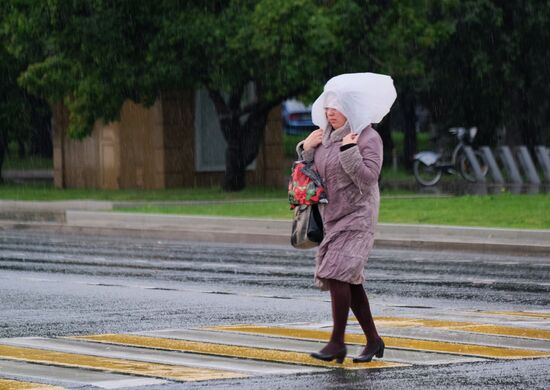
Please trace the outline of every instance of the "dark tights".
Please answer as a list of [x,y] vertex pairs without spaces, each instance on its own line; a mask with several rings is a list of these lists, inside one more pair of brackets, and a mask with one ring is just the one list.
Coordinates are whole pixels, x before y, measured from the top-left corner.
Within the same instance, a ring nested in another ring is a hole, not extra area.
[[369,302],[365,290],[361,284],[355,285],[329,278],[328,283],[331,296],[333,324],[333,331],[329,343],[322,349],[321,353],[334,354],[341,350],[344,346],[344,338],[350,306],[367,338],[367,345],[364,352],[368,351],[369,347],[376,348],[380,339],[375,326],[371,312]]

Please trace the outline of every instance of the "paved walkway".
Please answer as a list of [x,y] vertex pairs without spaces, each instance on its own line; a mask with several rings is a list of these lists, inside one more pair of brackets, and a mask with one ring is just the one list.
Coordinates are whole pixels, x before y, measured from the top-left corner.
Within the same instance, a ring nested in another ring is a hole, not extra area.
[[[174,239],[225,242],[289,245],[290,220],[281,220],[217,217],[152,214],[109,211],[122,204],[96,201],[25,202],[21,201],[0,201],[0,229],[15,228],[41,229],[92,234],[143,236]],[[380,223],[377,230],[375,243],[377,247],[392,247],[457,250],[530,255],[541,256],[550,258],[550,230],[509,229],[430,225],[396,224]]]

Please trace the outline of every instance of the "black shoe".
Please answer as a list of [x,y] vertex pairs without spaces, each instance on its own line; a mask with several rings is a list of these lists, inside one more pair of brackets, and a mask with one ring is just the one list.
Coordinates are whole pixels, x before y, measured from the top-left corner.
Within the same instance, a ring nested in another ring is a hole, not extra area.
[[384,354],[385,345],[382,339],[380,339],[380,343],[378,347],[378,348],[371,352],[367,353],[363,353],[357,357],[353,358],[353,362],[355,363],[359,363],[370,362],[375,355],[378,358],[382,358]]
[[347,349],[345,345],[341,350],[334,354],[328,354],[319,352],[313,353],[310,354],[311,357],[320,360],[329,362],[333,360],[336,360],[336,362],[342,364],[347,354]]

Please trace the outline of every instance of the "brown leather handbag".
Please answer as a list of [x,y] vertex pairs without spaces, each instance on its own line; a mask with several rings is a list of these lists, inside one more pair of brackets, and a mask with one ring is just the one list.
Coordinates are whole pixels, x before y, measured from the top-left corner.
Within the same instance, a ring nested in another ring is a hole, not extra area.
[[315,247],[322,241],[324,233],[321,216],[317,204],[313,204],[311,205],[299,205],[294,208],[294,216],[292,225],[291,240],[291,245],[296,248],[301,249],[307,249]]

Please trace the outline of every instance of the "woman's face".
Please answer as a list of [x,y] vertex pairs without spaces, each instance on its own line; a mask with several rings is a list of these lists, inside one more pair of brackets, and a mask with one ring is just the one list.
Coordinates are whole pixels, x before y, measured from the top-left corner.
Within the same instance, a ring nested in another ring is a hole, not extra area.
[[337,110],[333,108],[326,108],[325,111],[327,119],[333,128],[336,129],[341,127],[346,123],[347,119],[344,115]]

